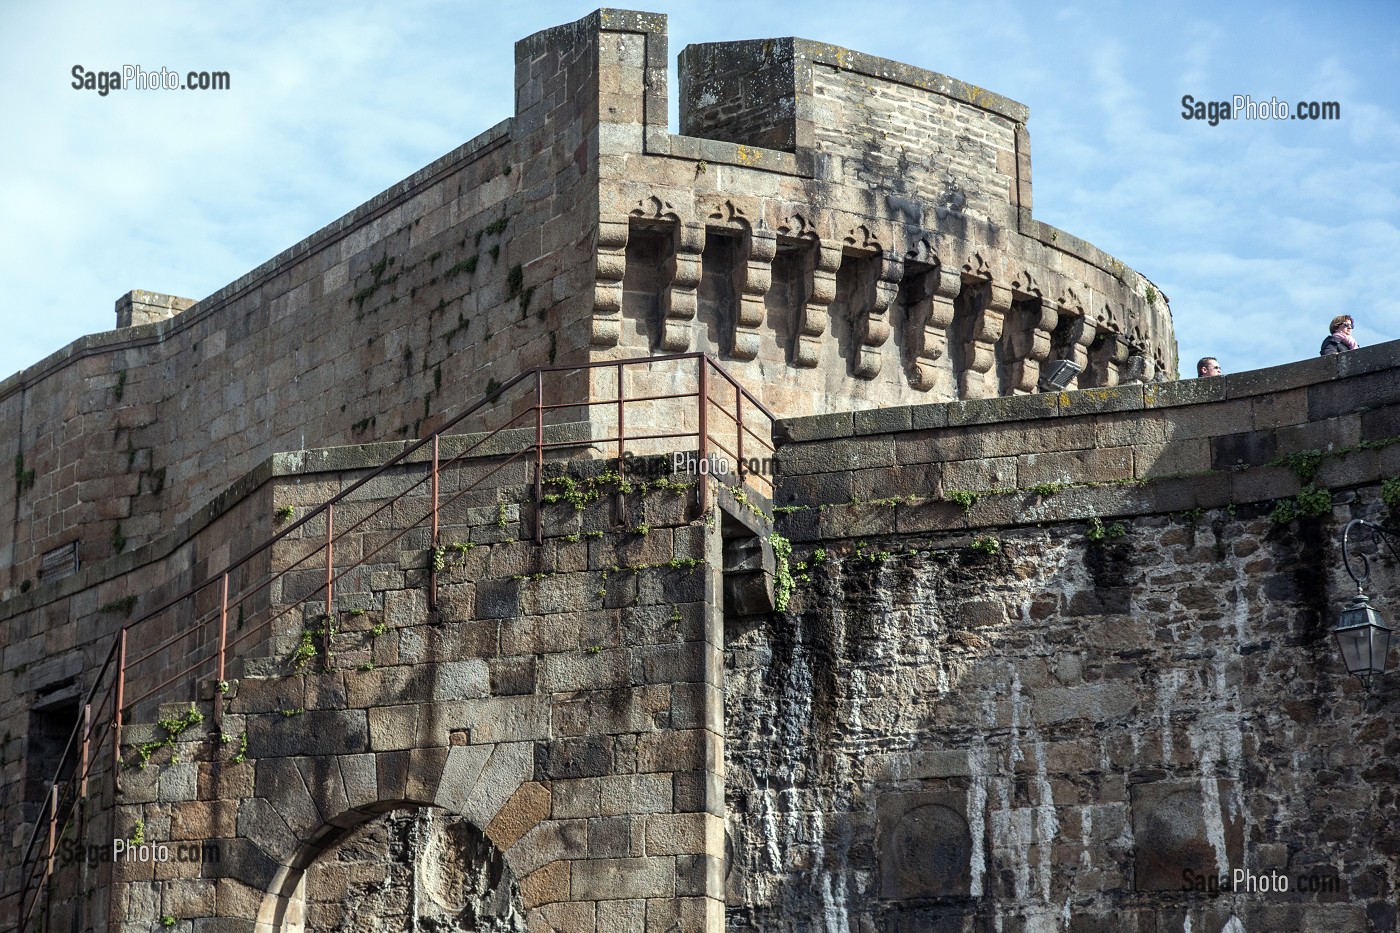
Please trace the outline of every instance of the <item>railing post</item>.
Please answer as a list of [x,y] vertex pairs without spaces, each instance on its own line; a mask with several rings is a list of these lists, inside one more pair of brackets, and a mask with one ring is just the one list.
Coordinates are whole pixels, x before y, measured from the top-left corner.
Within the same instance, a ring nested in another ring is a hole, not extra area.
[[333,562],[334,540],[334,503],[328,503],[326,509],[326,554],[325,611],[325,620],[322,629],[323,633],[324,662],[328,665],[331,652],[331,637],[333,613],[333,583],[334,579]]
[[617,428],[618,432],[617,445],[617,464],[618,488],[615,497],[614,519],[616,524],[622,524],[624,520],[624,498],[622,490],[625,481],[624,466],[625,424],[623,382],[624,378],[624,365],[620,362],[617,366]]
[[737,468],[737,474],[740,485],[744,485],[745,471],[743,450],[744,432],[742,400],[743,402],[743,393],[736,383],[734,387],[736,394],[736,419],[738,431],[737,438],[736,457],[738,461]]
[[543,544],[542,513],[544,504],[542,487],[543,479],[543,412],[544,401],[542,384],[544,371],[536,369],[535,402],[535,476],[534,480],[535,502],[534,538],[536,545]]
[[219,635],[214,692],[214,717],[216,730],[222,732],[223,689],[226,678],[227,621],[229,586],[229,576],[226,571],[221,578],[221,600],[219,622]]
[[120,629],[117,664],[117,675],[113,732],[113,778],[114,794],[120,793],[120,773],[121,769],[120,748],[123,719],[123,713],[125,690],[125,674],[127,647],[127,628]]
[[52,877],[54,868],[57,840],[58,786],[56,782],[50,787],[48,848],[46,870],[45,874],[46,880]]
[[437,604],[438,571],[439,523],[439,435],[435,433],[432,440],[431,490],[432,500],[430,545],[432,549],[429,565],[429,582],[427,598],[429,611],[435,611]]
[[86,801],[88,790],[88,775],[90,756],[91,717],[91,703],[85,703],[83,709],[83,736],[81,745],[80,784],[80,798]]
[[697,466],[698,496],[699,513],[704,516],[709,506],[708,486],[706,479],[708,452],[708,380],[709,358],[703,355],[699,357],[699,423],[698,427],[699,459]]

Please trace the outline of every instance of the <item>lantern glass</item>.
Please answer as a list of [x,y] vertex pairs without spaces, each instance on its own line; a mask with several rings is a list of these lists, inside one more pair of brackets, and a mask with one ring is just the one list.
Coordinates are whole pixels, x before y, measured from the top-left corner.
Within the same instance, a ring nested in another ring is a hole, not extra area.
[[1367,597],[1359,594],[1355,600],[1342,611],[1337,627],[1334,631],[1348,671],[1364,680],[1384,672],[1393,636],[1393,630],[1386,625],[1382,616],[1370,606]]

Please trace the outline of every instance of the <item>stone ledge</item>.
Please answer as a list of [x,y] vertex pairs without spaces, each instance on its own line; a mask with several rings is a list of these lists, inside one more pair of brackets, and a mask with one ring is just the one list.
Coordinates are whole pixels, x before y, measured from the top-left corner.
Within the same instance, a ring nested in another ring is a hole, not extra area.
[[[1063,486],[1049,495],[1039,495],[1029,486],[981,492],[969,510],[950,500],[916,497],[831,504],[780,512],[775,520],[778,530],[796,543],[897,534],[1021,527],[1048,522],[1083,522],[1090,517],[1127,518],[1201,509],[1261,504],[1296,495],[1303,484],[1291,470],[1266,464],[1250,468],[1163,477],[1146,481],[1102,482]],[[1362,463],[1325,461],[1335,494],[1377,485],[1385,473],[1370,469],[1376,460],[1368,458]]]
[[[1247,399],[1374,374],[1400,366],[1400,340],[1345,353],[1208,379],[1187,379],[1166,383],[1135,384],[1106,388],[1089,388],[1065,392],[932,403],[907,407],[912,429],[1021,421],[1121,411],[1153,410]],[[883,433],[873,428],[884,416],[903,424],[904,412],[892,408],[888,417],[874,412],[845,412],[781,419],[774,426],[779,445]],[[864,430],[855,427],[858,418]]]

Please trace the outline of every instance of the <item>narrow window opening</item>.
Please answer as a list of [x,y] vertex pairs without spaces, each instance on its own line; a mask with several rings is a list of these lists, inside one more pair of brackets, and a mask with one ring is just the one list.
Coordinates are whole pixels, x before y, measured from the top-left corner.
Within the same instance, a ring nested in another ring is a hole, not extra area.
[[[30,713],[25,759],[24,800],[29,819],[38,814],[48,793],[49,783],[58,771],[66,747],[80,720],[80,707],[76,698],[70,695],[58,700],[55,695],[72,694],[61,687],[71,687],[71,682],[47,691],[48,700],[41,698],[38,704]],[[58,777],[61,782],[72,775],[75,758],[70,755]]]

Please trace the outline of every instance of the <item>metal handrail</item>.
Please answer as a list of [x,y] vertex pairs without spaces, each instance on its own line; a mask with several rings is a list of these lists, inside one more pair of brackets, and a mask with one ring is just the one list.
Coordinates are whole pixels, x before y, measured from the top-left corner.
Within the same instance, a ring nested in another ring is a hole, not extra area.
[[[125,712],[214,661],[216,674],[215,727],[222,731],[220,696],[230,652],[316,596],[319,590],[297,599],[233,639],[228,639],[228,614],[324,550],[326,554],[325,612],[332,614],[335,582],[363,567],[375,555],[430,518],[433,548],[439,547],[439,512],[506,466],[533,451],[535,463],[535,542],[542,541],[543,456],[546,449],[578,445],[582,441],[544,441],[544,417],[547,412],[568,408],[616,405],[617,435],[590,439],[587,443],[616,444],[618,476],[624,477],[626,442],[697,437],[701,459],[707,458],[710,445],[731,453],[709,435],[708,409],[715,404],[738,426],[740,474],[743,478],[742,442],[746,433],[772,451],[773,413],[707,353],[680,353],[622,360],[541,367],[518,374],[458,414],[220,570],[122,626],[99,666],[83,703],[84,717],[70,733],[20,862],[21,879],[16,930],[25,930],[40,900],[39,870],[45,882],[54,874],[54,843],[67,831],[84,799],[99,756],[94,750],[110,741],[113,789],[119,792],[121,734]],[[334,561],[334,509],[362,487],[431,444],[431,472],[337,533],[344,536],[431,480],[432,500],[429,515],[405,527],[337,573]],[[516,452],[492,454],[506,459],[441,503],[438,478],[442,469],[459,461],[533,412],[535,438]],[[204,654],[133,699],[126,695],[127,671],[156,658],[182,640],[197,635],[216,618],[219,624],[218,647],[212,654]],[[533,403],[442,463],[438,458],[441,436],[533,377]],[[321,515],[326,519],[326,540],[285,567],[242,583],[236,597],[230,603],[229,577]],[[698,431],[628,435],[625,405],[646,402],[696,399]],[[696,360],[698,385],[695,391],[627,397],[624,386],[626,367]],[[156,618],[215,585],[220,587],[219,608],[196,613],[193,624],[128,658],[128,638]],[[552,373],[584,371],[612,367],[617,373],[615,398],[545,404],[544,378]],[[736,391],[734,415],[709,396],[711,370]],[[744,424],[743,402],[747,401],[769,421],[767,441]],[[428,589],[430,610],[436,604],[437,570],[430,560]],[[708,486],[699,483],[700,511],[707,509]],[[36,850],[47,822],[48,852]],[[59,804],[67,804],[60,824]],[[111,705],[111,719],[101,715]],[[80,765],[69,760],[81,753]]]

